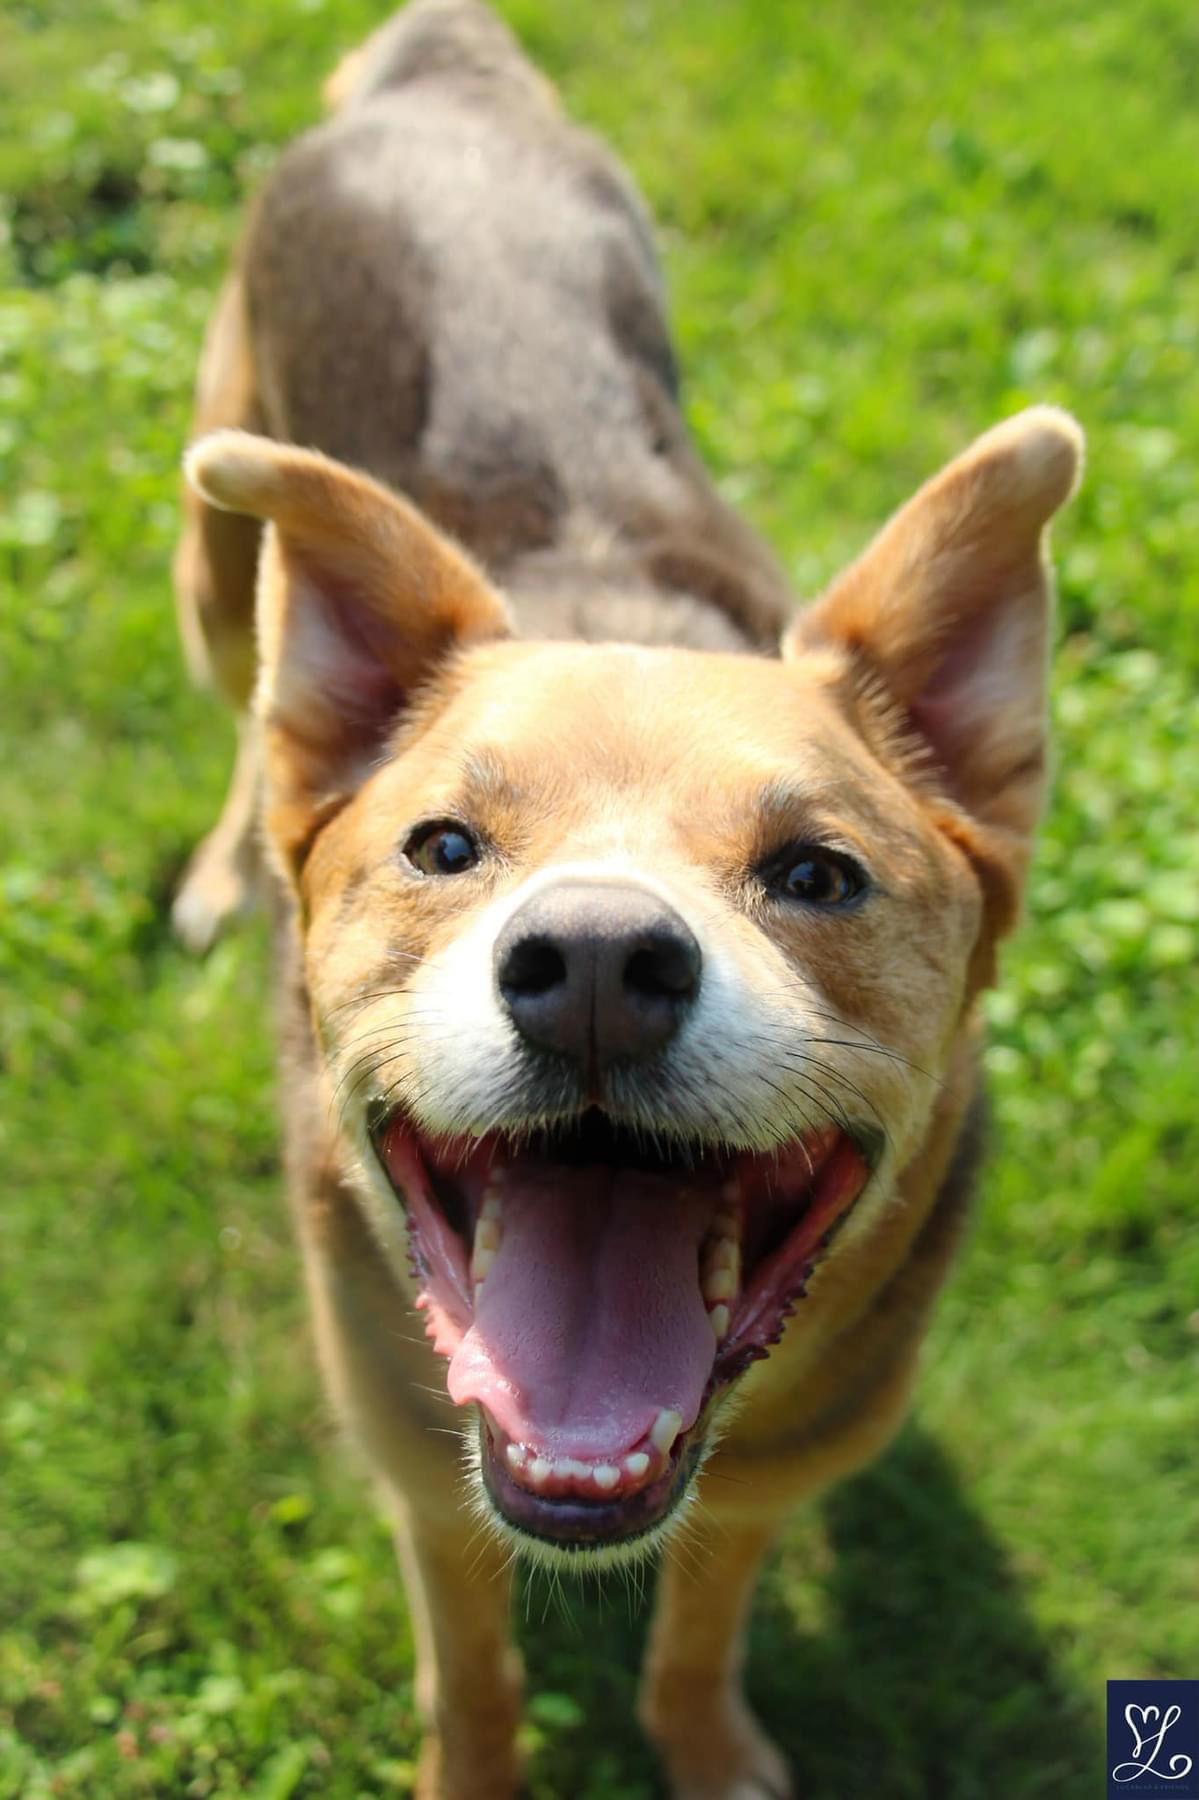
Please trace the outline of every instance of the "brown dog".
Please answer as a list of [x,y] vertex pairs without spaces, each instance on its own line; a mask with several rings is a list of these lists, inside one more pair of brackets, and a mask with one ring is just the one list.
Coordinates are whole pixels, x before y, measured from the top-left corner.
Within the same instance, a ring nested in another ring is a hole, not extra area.
[[[419,1791],[443,1800],[511,1795],[519,1684],[507,1623],[510,1549],[579,1567],[664,1552],[641,1709],[679,1796],[747,1800],[790,1793],[788,1772],[741,1699],[738,1643],[759,1560],[798,1501],[872,1457],[900,1422],[929,1309],[957,1239],[975,1150],[977,1001],[1017,907],[1042,792],[1048,606],[1044,527],[1075,485],[1081,435],[1065,414],[1037,408],[994,429],[919,492],[822,599],[797,616],[771,557],[717,497],[686,442],[646,219],[628,181],[601,146],[569,125],[504,28],[472,0],[418,0],[337,72],[334,116],[286,154],[258,206],[204,352],[198,411],[199,442],[178,572],[185,633],[231,700],[251,710],[230,802],[178,901],[181,929],[203,942],[244,896],[260,785],[266,846],[283,896],[289,1170],[325,1372],[339,1406],[367,1447],[393,1511],[417,1634],[428,1737]],[[472,1453],[466,1482],[445,1427],[448,1390]]]

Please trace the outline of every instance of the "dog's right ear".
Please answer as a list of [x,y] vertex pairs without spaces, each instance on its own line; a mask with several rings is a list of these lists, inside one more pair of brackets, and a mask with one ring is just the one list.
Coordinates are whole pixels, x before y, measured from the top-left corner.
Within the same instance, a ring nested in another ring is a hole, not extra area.
[[1003,928],[1012,919],[1042,801],[1047,761],[1047,667],[1052,588],[1046,541],[1048,522],[1077,486],[1084,440],[1077,422],[1054,407],[1030,407],[987,432],[919,490],[819,600],[799,614],[784,638],[783,656],[833,653],[829,668],[851,693],[868,689],[888,703],[893,747],[906,746],[905,762],[956,809],[952,832],[974,861],[988,870],[987,885]]
[[267,521],[258,581],[259,675],[255,706],[266,748],[268,827],[286,866],[294,872],[321,818],[364,779],[411,693],[458,647],[508,635],[512,626],[506,603],[465,555],[404,501],[375,481],[318,453],[236,431],[219,431],[195,443],[185,458],[185,475],[205,500],[217,507]]

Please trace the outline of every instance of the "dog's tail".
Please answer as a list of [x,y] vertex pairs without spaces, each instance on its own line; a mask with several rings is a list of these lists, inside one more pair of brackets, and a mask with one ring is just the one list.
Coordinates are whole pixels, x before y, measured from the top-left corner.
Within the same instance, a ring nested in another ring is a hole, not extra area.
[[528,95],[558,106],[551,86],[529,63],[510,29],[480,0],[413,0],[340,61],[321,90],[326,107],[333,111],[371,98],[388,89],[428,76],[463,77],[510,86],[515,83]]

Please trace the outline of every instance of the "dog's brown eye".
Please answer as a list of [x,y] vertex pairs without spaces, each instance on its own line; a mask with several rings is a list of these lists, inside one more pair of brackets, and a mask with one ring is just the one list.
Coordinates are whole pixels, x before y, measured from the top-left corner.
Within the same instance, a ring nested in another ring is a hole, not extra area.
[[418,826],[411,834],[404,847],[404,854],[413,867],[424,875],[449,876],[460,874],[475,866],[479,859],[479,847],[474,837],[465,827],[451,822],[439,821]]
[[848,855],[819,846],[802,845],[793,847],[772,861],[764,873],[765,884],[778,897],[824,907],[845,906],[865,891],[867,880],[864,870]]

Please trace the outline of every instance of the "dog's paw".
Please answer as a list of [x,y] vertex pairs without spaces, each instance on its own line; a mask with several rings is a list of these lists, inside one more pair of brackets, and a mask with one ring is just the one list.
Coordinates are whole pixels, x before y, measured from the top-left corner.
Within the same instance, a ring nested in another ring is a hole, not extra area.
[[793,1800],[793,1787],[780,1787],[751,1776],[743,1780],[738,1780],[733,1787],[722,1786],[718,1789],[709,1785],[699,1788],[689,1786],[685,1788],[671,1787],[671,1800]]
[[794,1790],[786,1758],[762,1729],[739,1694],[733,1693],[716,1702],[667,1712],[651,1704],[643,1709],[643,1723],[659,1751],[669,1776],[671,1800],[793,1800]]
[[788,1785],[779,1785],[776,1779],[754,1775],[737,1780],[733,1786],[714,1787],[709,1784],[699,1787],[672,1787],[670,1791],[672,1800],[793,1800],[794,1790],[784,1772],[783,1778]]
[[428,1735],[423,1742],[414,1790],[414,1800],[515,1800],[521,1786],[521,1771],[515,1755],[501,1754],[473,1759],[459,1754],[451,1758],[446,1755],[442,1744],[436,1735]]
[[227,856],[205,854],[207,846],[202,845],[190,865],[172,905],[171,920],[173,931],[184,947],[196,956],[204,955],[229,925],[252,908],[255,897],[255,885],[249,873]]
[[785,1760],[773,1744],[763,1736],[752,1757],[751,1766],[725,1780],[714,1783],[710,1780],[675,1782],[670,1789],[672,1800],[794,1800],[794,1789]]

